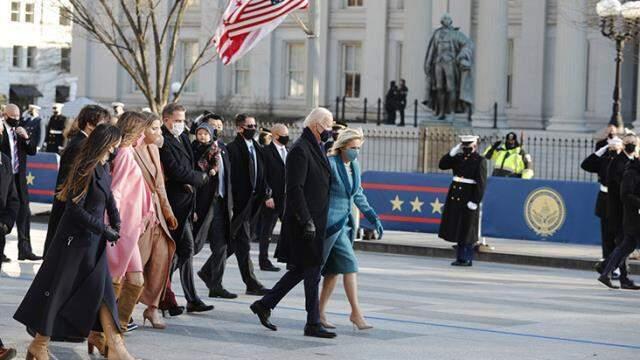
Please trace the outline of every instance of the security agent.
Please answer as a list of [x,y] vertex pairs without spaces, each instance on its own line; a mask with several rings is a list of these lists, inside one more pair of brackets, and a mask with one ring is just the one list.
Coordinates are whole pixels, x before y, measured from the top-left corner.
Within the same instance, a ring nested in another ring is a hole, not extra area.
[[451,149],[451,151],[443,156],[439,163],[440,170],[453,170],[453,180],[448,191],[439,231],[439,237],[447,241],[457,243],[457,257],[451,266],[472,266],[473,254],[474,250],[473,245],[478,242],[479,224],[479,207],[483,197],[486,185],[486,159],[477,153],[477,145],[478,137],[471,135],[460,136],[461,142]]
[[527,179],[531,179],[534,175],[531,156],[525,152],[518,140],[517,136],[514,132],[510,132],[506,136],[504,145],[499,139],[482,154],[489,160],[493,161],[495,166],[493,171],[492,176],[507,177],[513,177]]

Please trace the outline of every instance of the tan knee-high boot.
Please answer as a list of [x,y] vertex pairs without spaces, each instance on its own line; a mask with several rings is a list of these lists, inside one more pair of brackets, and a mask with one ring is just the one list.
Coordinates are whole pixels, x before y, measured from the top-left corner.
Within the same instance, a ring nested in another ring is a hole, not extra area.
[[25,360],[49,360],[48,345],[50,338],[51,337],[39,335],[41,334],[36,334],[35,338],[31,343],[28,348],[28,352]]
[[87,337],[88,354],[92,355],[96,347],[98,351],[103,357],[107,357],[108,353],[108,347],[106,343],[106,338],[103,332],[91,331],[88,338]]
[[108,354],[108,360],[134,360],[134,358],[128,353],[121,335],[114,321],[111,313],[107,306],[103,304],[100,309],[99,316],[102,327],[107,339],[107,344],[109,349]]
[[143,286],[133,284],[128,281],[124,281],[124,282],[120,296],[118,300],[118,312],[120,324],[120,329],[126,329],[132,314],[139,298],[143,290]]

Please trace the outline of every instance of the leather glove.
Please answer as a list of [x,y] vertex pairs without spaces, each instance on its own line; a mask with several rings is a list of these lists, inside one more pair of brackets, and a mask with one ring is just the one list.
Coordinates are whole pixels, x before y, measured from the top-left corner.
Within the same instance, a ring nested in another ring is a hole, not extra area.
[[477,210],[478,208],[478,204],[477,204],[473,202],[469,201],[467,204],[468,209],[473,210]]
[[116,244],[120,237],[119,233],[115,229],[108,225],[104,232],[104,237],[105,237],[107,241],[111,243],[111,246],[114,246]]
[[503,141],[499,140],[495,142],[494,143],[492,146],[492,148],[497,149],[501,144],[502,142]]
[[375,229],[378,234],[378,239],[382,239],[384,231],[383,225],[382,224],[380,220],[376,220],[375,225]]
[[316,229],[312,219],[308,220],[304,226],[304,232],[303,237],[304,241],[309,242],[313,240],[315,238],[316,234]]

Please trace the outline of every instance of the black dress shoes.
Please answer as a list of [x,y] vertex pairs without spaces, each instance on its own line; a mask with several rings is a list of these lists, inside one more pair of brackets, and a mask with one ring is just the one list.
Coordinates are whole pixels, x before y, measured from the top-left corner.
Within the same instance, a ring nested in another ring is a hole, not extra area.
[[457,260],[453,262],[452,261],[451,266],[468,267],[472,266],[472,261],[466,260]]
[[255,301],[250,307],[252,312],[257,315],[262,325],[267,328],[273,331],[277,331],[277,327],[271,323],[269,319],[271,314],[271,310],[264,306],[260,301]]
[[185,307],[183,306],[179,306],[175,305],[177,306],[172,306],[166,309],[161,309],[161,310],[163,317],[167,317],[166,316],[165,312],[168,311],[170,316],[178,316],[183,314],[185,310]]
[[230,292],[223,288],[222,289],[218,289],[212,290],[209,291],[209,298],[213,298],[234,299],[238,297],[238,295]]
[[613,284],[608,276],[604,275],[601,275],[597,280],[605,286],[612,289],[619,289],[619,287]]
[[594,271],[595,269],[597,273],[602,274],[603,270],[604,272],[603,261],[599,261],[594,264]]
[[2,254],[1,258],[0,256],[0,261],[3,263],[7,263],[11,262],[11,259],[6,256],[7,255]]
[[325,329],[322,325],[318,324],[313,325],[307,324],[305,327],[304,332],[304,336],[323,338],[334,338],[338,335],[334,332],[332,332]]
[[632,290],[640,290],[640,286],[636,284],[635,283],[634,281],[628,278],[621,278],[620,281],[621,289]]
[[261,288],[251,289],[247,288],[245,295],[260,296],[264,296],[271,290],[264,287]]
[[26,260],[33,261],[43,260],[41,256],[38,256],[32,253],[27,253],[29,254],[20,254],[18,258],[18,260],[22,261]]
[[267,263],[269,264],[264,264],[260,265],[260,270],[263,271],[274,272],[278,272],[281,270],[280,268],[275,266],[271,263]]
[[192,303],[188,303],[186,309],[188,313],[197,312],[204,312],[209,311],[214,309],[214,305],[206,305],[204,302],[200,301],[201,302]]

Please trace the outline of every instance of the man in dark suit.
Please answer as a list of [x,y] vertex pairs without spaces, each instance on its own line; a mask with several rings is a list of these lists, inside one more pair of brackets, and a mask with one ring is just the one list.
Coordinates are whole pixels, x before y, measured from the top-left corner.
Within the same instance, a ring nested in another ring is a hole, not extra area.
[[[20,205],[20,201],[16,189],[14,176],[11,165],[11,159],[3,153],[0,153],[0,255],[3,255],[6,242],[5,236],[10,232],[16,220]],[[5,130],[2,125],[3,121],[0,121],[0,134],[4,134]],[[4,136],[0,136],[0,141],[4,141]],[[1,269],[2,263],[6,261],[0,261],[0,267]]]
[[193,263],[194,242],[191,229],[192,225],[192,217],[195,204],[195,189],[205,184],[208,180],[207,174],[196,170],[194,157],[187,133],[185,131],[185,119],[186,109],[180,104],[172,103],[165,106],[162,112],[164,145],[160,149],[160,155],[165,175],[167,196],[173,211],[178,221],[178,228],[172,231],[172,236],[176,243],[176,255],[173,270],[179,268],[182,285],[187,303],[187,312],[199,312],[212,310],[213,306],[207,305],[199,298],[196,292],[193,277]]
[[[59,170],[57,175],[56,184],[56,189],[63,184],[84,141],[99,124],[109,122],[111,117],[107,109],[97,105],[88,105],[82,108],[76,119],[76,126],[68,134],[69,140],[61,154]],[[43,256],[45,256],[50,246],[65,208],[65,203],[59,200],[54,196],[51,212],[49,218],[47,232],[44,247],[44,252]]]
[[330,167],[324,149],[324,143],[330,139],[333,121],[331,112],[323,108],[316,108],[307,116],[302,136],[295,142],[287,158],[286,171],[286,203],[281,234],[276,251],[276,256],[279,261],[287,263],[288,270],[273,288],[261,299],[253,303],[250,308],[259,318],[262,325],[274,331],[278,328],[269,321],[271,312],[291,289],[304,280],[307,317],[304,335],[325,338],[334,338],[336,334],[325,329],[320,323],[318,289],[323,259],[322,255],[328,214],[331,176]]
[[231,182],[233,202],[233,217],[231,223],[231,238],[242,279],[246,286],[246,295],[264,295],[267,290],[257,279],[254,273],[253,264],[250,257],[250,243],[260,207],[271,195],[271,191],[268,187],[266,180],[266,171],[262,149],[254,139],[257,130],[256,119],[246,114],[237,114],[235,120],[237,134],[235,139],[227,146],[231,168]]
[[221,151],[217,162],[218,168],[214,177],[212,186],[214,193],[212,204],[213,216],[208,234],[208,239],[210,246],[211,254],[197,275],[205,282],[209,290],[209,297],[216,297],[230,299],[237,298],[237,295],[226,290],[222,284],[222,280],[228,255],[233,252],[233,248],[229,248],[230,243],[231,221],[233,213],[233,204],[231,174],[231,166],[226,145],[221,138],[223,119],[219,115],[210,113],[205,115],[201,121],[208,123],[215,130],[218,137],[216,142]]
[[265,164],[267,171],[267,182],[269,187],[272,191],[272,198],[268,200],[261,208],[257,230],[259,242],[259,265],[261,270],[266,271],[279,271],[280,269],[272,264],[269,259],[269,252],[268,250],[274,228],[278,219],[282,219],[284,211],[285,177],[285,167],[288,150],[286,146],[289,142],[289,132],[287,127],[283,124],[274,124],[271,129],[273,140],[271,143],[263,148]]
[[27,181],[27,155],[35,155],[37,151],[37,143],[38,139],[30,137],[26,129],[20,126],[20,115],[19,108],[13,104],[8,104],[5,109],[5,120],[2,144],[0,146],[1,151],[10,158],[12,173],[13,173],[17,191],[20,201],[20,208],[18,212],[16,224],[18,232],[18,256],[19,260],[40,260],[43,258],[35,255],[32,250],[30,239],[30,214]]
[[407,100],[408,90],[405,79],[400,79],[400,85],[398,89],[398,109],[400,113],[400,122],[397,126],[405,126],[405,110],[407,106]]

